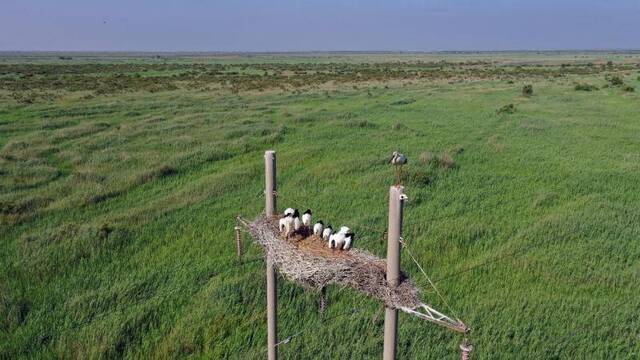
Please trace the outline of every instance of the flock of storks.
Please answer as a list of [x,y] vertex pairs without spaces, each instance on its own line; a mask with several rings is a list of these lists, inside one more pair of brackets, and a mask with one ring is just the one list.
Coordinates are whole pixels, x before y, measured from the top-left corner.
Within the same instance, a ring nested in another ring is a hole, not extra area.
[[329,248],[343,250],[349,250],[352,246],[355,235],[348,226],[343,226],[335,233],[331,225],[325,226],[322,221],[318,221],[311,227],[312,210],[308,209],[300,216],[298,209],[288,208],[284,211],[283,217],[279,221],[279,230],[287,238],[297,233],[305,232],[308,233],[312,230],[314,235],[321,237],[328,242]]
[[[311,228],[312,210],[308,209],[300,216],[298,209],[291,208],[287,208],[279,222],[279,231],[287,238],[297,233],[306,232],[307,234],[312,231],[314,235],[318,236],[328,242],[328,247],[332,249],[345,250],[349,250],[353,245],[355,234],[348,226],[341,226],[337,232],[334,231],[331,225],[324,225],[323,221],[318,221]],[[401,184],[402,166],[407,163],[407,158],[404,154],[394,151],[390,160],[390,164],[394,165],[396,169],[396,185]]]

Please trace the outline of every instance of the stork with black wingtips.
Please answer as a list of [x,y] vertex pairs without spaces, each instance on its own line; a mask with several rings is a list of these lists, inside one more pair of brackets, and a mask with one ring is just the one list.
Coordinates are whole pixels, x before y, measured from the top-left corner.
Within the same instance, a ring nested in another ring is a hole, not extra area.
[[403,165],[407,164],[408,160],[406,156],[404,154],[397,152],[399,151],[394,151],[391,158],[390,163],[390,164],[395,165],[394,166],[396,170],[396,184],[394,185],[398,185],[401,183],[402,177],[402,169]]

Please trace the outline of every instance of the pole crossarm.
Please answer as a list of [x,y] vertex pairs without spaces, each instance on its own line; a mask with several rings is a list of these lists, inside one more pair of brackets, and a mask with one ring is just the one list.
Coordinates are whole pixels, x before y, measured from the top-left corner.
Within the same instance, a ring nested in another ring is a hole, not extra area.
[[425,304],[423,304],[416,308],[400,307],[398,308],[402,311],[438,325],[448,328],[448,329],[462,333],[466,333],[470,330],[465,324],[458,320],[455,320]]

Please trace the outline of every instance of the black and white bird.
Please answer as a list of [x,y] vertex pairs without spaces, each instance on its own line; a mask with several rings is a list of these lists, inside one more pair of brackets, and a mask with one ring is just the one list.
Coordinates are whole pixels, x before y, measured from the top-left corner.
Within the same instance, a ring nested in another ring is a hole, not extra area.
[[322,236],[323,240],[328,241],[329,241],[330,236],[333,234],[333,230],[331,226],[332,225],[326,225],[328,226],[324,228],[322,232]]
[[339,233],[346,234],[350,232],[350,228],[346,226],[341,226],[340,231],[339,229]]
[[339,233],[332,234],[329,238],[329,247],[333,249],[342,249],[344,245],[345,241],[345,234],[341,232],[337,232]]
[[308,209],[303,213],[302,218],[302,222],[304,226],[308,229],[310,229],[311,223],[312,213],[311,209]]
[[287,218],[289,218],[292,216],[288,215],[283,216],[285,217],[280,218],[279,223],[279,230],[281,233],[285,230],[285,226],[288,220]]
[[302,221],[301,221],[299,212],[296,208],[292,216],[293,218],[293,230],[297,232],[298,231],[301,229],[302,225]]
[[323,236],[324,224],[321,220],[314,224],[313,230],[313,234],[317,236]]
[[285,237],[289,237],[291,234],[293,230],[294,226],[294,220],[292,216],[291,215],[287,215],[279,220],[279,228],[281,233],[284,233]]
[[290,215],[292,216],[294,214],[295,210],[296,209],[291,208],[287,208],[286,210],[285,208],[284,214],[285,216]]
[[345,239],[344,244],[342,248],[344,250],[349,250],[352,246],[355,235],[353,232],[349,232],[345,234]]
[[401,183],[402,171],[402,166],[406,164],[407,164],[408,160],[406,156],[405,155],[398,152],[399,151],[394,151],[391,158],[390,163],[391,164],[395,166],[396,172],[396,184],[394,185],[398,185]]

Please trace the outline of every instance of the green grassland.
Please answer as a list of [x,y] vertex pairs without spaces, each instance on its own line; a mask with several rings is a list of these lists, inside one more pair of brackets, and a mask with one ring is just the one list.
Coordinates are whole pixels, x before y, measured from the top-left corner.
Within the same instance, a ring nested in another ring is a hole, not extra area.
[[[481,359],[640,358],[640,93],[640,58],[638,53],[569,53],[252,55],[169,56],[77,55],[4,54],[0,66],[0,358],[265,358],[266,331],[264,263],[260,249],[247,240],[243,265],[237,263],[233,238],[234,216],[252,217],[263,211],[263,151],[270,148],[278,151],[278,207],[314,208],[316,217],[337,225],[349,224],[358,235],[355,245],[384,258],[388,187],[394,181],[393,170],[385,161],[396,148],[409,156],[404,182],[409,199],[404,224],[404,240],[461,319],[473,328],[474,355]],[[329,288],[327,312],[318,314],[318,295],[282,279],[278,281],[280,339],[303,332],[278,348],[282,358],[379,358],[382,350],[383,305],[349,289]],[[399,358],[458,359],[460,335],[401,313],[398,350]],[[424,290],[423,297],[435,307],[449,313],[405,252],[401,266]],[[524,84],[533,85],[533,95],[522,95]]]

